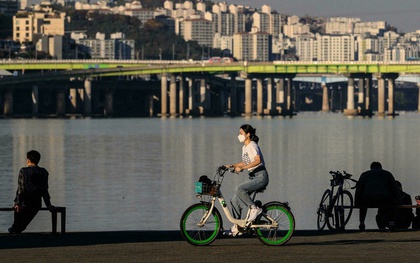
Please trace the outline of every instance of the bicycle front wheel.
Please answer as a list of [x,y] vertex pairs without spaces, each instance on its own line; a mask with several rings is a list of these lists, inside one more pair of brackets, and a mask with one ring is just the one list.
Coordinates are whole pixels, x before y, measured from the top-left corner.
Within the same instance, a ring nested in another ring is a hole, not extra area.
[[209,213],[210,203],[199,203],[193,205],[186,209],[181,217],[180,222],[180,228],[181,234],[184,240],[193,245],[200,246],[207,245],[213,242],[216,238],[222,226],[222,221],[221,216],[217,209],[214,207],[212,213],[209,217],[204,224],[200,224],[201,220]]
[[352,194],[348,191],[344,190],[341,195],[337,195],[333,201],[331,206],[328,210],[328,219],[327,223],[329,228],[333,230],[342,230],[350,219],[352,213],[353,207],[353,199]]
[[324,193],[321,199],[321,201],[318,207],[317,214],[317,227],[319,231],[322,231],[327,223],[327,212],[329,203],[331,199],[331,190],[327,189]]
[[[255,232],[258,239],[263,243],[267,245],[272,245],[272,246],[285,244],[292,236],[295,229],[295,220],[293,215],[289,208],[285,205],[279,202],[272,202],[264,205],[263,210],[264,212],[257,217],[255,221],[255,225],[267,225],[267,227],[259,227],[255,228]],[[272,225],[270,218],[274,220],[277,225],[276,227],[269,227],[269,225]]]

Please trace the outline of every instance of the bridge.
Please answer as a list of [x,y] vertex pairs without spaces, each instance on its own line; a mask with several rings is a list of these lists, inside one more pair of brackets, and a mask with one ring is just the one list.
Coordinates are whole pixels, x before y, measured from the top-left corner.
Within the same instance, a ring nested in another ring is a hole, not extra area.
[[[13,85],[21,83],[30,83],[74,79],[84,79],[83,95],[84,112],[86,116],[90,114],[92,79],[120,76],[160,76],[161,82],[160,94],[154,94],[160,101],[159,116],[172,116],[198,114],[204,115],[215,107],[221,107],[232,116],[241,115],[293,115],[297,94],[293,90],[293,79],[302,77],[317,76],[322,78],[323,99],[322,110],[329,111],[327,80],[329,76],[340,76],[347,79],[346,106],[344,113],[350,115],[372,115],[373,78],[377,81],[378,115],[395,115],[394,102],[395,79],[400,78],[409,79],[420,86],[420,61],[412,61],[399,63],[391,62],[304,62],[294,61],[254,62],[210,63],[206,61],[118,60],[2,60],[0,64],[0,68],[15,73],[13,77],[4,77],[0,82],[0,89],[5,91],[3,103],[5,115],[9,114],[13,107]],[[213,76],[220,76],[223,81],[224,88],[215,90],[211,85]],[[77,92],[70,90],[57,92],[57,97],[65,98],[68,92],[71,98],[77,97]],[[108,99],[107,112],[112,112],[112,103],[114,90],[104,96]],[[65,105],[57,105],[57,112],[63,113]],[[38,88],[34,88],[31,96],[37,98]],[[156,100],[150,99],[151,108]],[[253,93],[253,86],[254,81],[256,87]],[[216,98],[210,94],[217,93]],[[244,89],[240,87],[243,82]]]

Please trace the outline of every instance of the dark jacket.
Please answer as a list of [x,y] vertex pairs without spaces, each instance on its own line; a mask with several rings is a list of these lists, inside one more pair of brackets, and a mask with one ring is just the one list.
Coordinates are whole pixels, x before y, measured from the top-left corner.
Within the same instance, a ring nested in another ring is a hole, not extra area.
[[18,179],[18,188],[16,193],[16,197],[14,201],[17,205],[36,209],[41,208],[43,199],[47,207],[51,205],[49,192],[48,191],[48,171],[42,167],[36,166],[28,166],[20,169]]
[[381,169],[373,169],[362,173],[357,184],[355,195],[355,202],[356,206],[364,205],[368,204],[374,206],[376,201],[378,206],[381,202],[385,202],[390,205],[396,204],[400,204],[401,200],[400,191],[392,174],[388,171]]

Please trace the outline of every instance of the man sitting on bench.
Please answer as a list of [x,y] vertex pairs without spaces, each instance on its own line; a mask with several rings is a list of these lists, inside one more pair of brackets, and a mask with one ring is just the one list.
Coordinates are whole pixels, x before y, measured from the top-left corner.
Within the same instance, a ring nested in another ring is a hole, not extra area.
[[18,179],[18,188],[16,194],[14,209],[15,209],[14,216],[14,223],[8,230],[11,234],[23,232],[42,207],[42,199],[44,200],[45,204],[51,212],[55,207],[51,205],[49,192],[48,191],[48,171],[44,168],[38,166],[41,156],[39,152],[32,150],[27,153],[26,167],[20,168]]
[[378,216],[382,217],[384,216],[390,219],[387,225],[391,231],[395,229],[395,208],[381,207],[382,206],[388,206],[397,205],[401,203],[400,191],[393,175],[388,171],[382,169],[382,165],[378,162],[372,162],[369,171],[362,173],[356,187],[355,198],[355,205],[360,207],[359,216],[360,223],[359,228],[361,231],[365,230],[365,226],[364,222],[366,217],[368,207],[380,207],[378,210]]

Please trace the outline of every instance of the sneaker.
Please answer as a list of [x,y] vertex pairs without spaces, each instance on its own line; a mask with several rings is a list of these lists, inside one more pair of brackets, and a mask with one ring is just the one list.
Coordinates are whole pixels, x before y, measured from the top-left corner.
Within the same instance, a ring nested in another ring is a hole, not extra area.
[[250,209],[249,215],[247,219],[247,221],[251,221],[255,220],[256,217],[260,214],[261,214],[262,210],[261,208],[257,207],[254,205],[252,205]]
[[11,234],[15,234],[16,233],[13,227],[9,227],[11,228],[8,228],[8,232]]
[[365,229],[365,225],[362,221],[359,226],[359,230],[362,231],[366,230]]
[[234,224],[231,228],[232,229],[223,232],[223,235],[231,236],[234,237],[238,235],[238,236],[243,234],[239,230],[238,225]]

